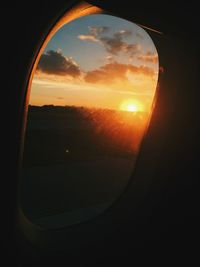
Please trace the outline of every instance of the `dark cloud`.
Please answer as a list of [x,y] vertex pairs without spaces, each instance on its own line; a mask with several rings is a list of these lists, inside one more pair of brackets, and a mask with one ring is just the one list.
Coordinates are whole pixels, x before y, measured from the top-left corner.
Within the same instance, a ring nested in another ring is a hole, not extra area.
[[131,56],[138,52],[139,48],[140,47],[136,44],[129,44],[123,41],[122,37],[123,36],[117,33],[116,33],[111,37],[104,37],[100,38],[101,41],[108,52],[114,55],[116,55],[121,52],[123,52],[127,53]]
[[58,75],[63,76],[67,76],[78,77],[81,73],[79,66],[70,58],[68,57],[64,57],[61,52],[62,51],[56,51],[50,50],[43,54],[42,53],[40,60],[38,64],[37,69],[38,70],[45,73],[50,74]]
[[155,74],[153,69],[146,66],[137,66],[129,64],[124,64],[116,62],[112,62],[114,63],[109,63],[102,66],[98,69],[91,71],[87,72],[85,76],[85,81],[91,83],[105,83],[114,82],[118,80],[122,80],[123,81],[127,80],[126,74],[128,70],[129,71],[136,74],[143,74],[145,75],[153,78]]
[[102,26],[100,27],[89,27],[90,34],[93,36],[97,36],[102,33],[108,32],[110,28],[106,26]]
[[133,57],[140,50],[140,46],[137,44],[130,44],[124,41],[124,38],[128,38],[132,35],[132,31],[128,30],[121,30],[113,34],[112,36],[102,35],[102,33],[106,33],[109,29],[108,27],[90,27],[89,30],[89,34],[85,35],[80,35],[77,37],[81,40],[97,42],[101,43],[110,54],[116,55],[121,52],[127,53],[130,57]]
[[121,38],[124,38],[128,37],[132,35],[132,31],[128,30],[121,30],[117,32],[114,34],[115,37],[123,39]]

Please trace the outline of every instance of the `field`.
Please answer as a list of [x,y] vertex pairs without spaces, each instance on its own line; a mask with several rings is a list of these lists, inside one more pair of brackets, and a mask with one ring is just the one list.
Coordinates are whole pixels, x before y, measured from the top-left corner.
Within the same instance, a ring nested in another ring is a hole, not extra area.
[[[54,227],[59,226],[64,220],[66,225],[95,216],[108,207],[124,190],[129,180],[131,174],[134,168],[134,164],[143,133],[147,117],[145,113],[126,112],[101,109],[92,109],[77,107],[43,106],[44,107],[29,106],[27,126],[24,149],[24,155],[21,192],[21,199],[22,207],[27,217],[36,222]],[[59,214],[63,214],[61,218]]]

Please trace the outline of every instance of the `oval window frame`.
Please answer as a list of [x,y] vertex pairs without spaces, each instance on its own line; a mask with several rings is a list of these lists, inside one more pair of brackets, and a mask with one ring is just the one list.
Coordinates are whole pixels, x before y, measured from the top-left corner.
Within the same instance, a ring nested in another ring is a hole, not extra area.
[[[130,214],[137,208],[147,191],[148,185],[142,186],[142,190],[143,194],[139,196],[137,193],[138,187],[141,187],[141,180],[137,185],[137,182],[141,175],[135,168],[133,174],[130,178],[131,182],[127,186],[126,192],[116,200],[114,202],[110,207],[97,217],[91,219],[91,220],[70,226],[57,229],[45,229],[29,221],[20,207],[20,203],[18,201],[18,212],[17,210],[18,223],[20,230],[26,238],[33,244],[40,248],[51,249],[55,249],[65,247],[70,247],[70,249],[76,248],[78,241],[79,246],[84,245],[86,239],[88,239],[88,234],[90,234],[89,242],[100,240],[106,235],[112,232],[123,222],[124,218],[128,218]],[[42,45],[36,53],[35,59],[28,80],[26,88],[26,93],[24,101],[24,115],[22,136],[24,137],[30,92],[32,81],[39,59],[46,45],[57,30],[69,22],[80,17],[92,14],[107,14],[117,16],[117,15],[108,13],[100,8],[91,5],[85,2],[76,5],[69,10],[60,15],[56,23],[48,33],[44,40],[42,40]],[[161,36],[159,31],[152,30],[147,27],[137,24],[138,25],[146,30],[149,30],[156,34],[155,39],[150,35],[157,50],[159,57],[160,55],[158,46]],[[133,192],[136,192],[134,199],[136,200],[131,209],[124,210],[124,204],[128,203]],[[153,106],[154,108],[158,96],[160,81],[160,72],[158,76],[157,88],[154,97]],[[23,144],[24,140],[22,138],[21,156],[23,152]],[[149,127],[147,126],[143,139],[144,139]],[[139,162],[141,158],[139,154],[138,156],[136,161]],[[151,116],[153,112],[153,108],[149,117],[151,121]],[[113,219],[117,223],[112,224]],[[141,155],[142,146],[139,150]],[[140,168],[137,163],[137,169]],[[132,178],[134,175],[134,182]],[[160,63],[160,56],[159,60]],[[20,182],[19,187],[20,189]]]

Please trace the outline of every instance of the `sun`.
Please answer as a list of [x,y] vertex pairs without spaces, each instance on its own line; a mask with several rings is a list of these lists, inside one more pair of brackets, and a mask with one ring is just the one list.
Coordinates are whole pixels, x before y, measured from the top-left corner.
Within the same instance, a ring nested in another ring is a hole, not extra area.
[[123,111],[135,112],[139,112],[144,111],[144,108],[141,102],[140,102],[136,100],[128,99],[124,101],[120,104],[119,109]]
[[137,112],[138,108],[135,104],[131,104],[127,105],[126,109],[127,107],[127,111],[133,112]]

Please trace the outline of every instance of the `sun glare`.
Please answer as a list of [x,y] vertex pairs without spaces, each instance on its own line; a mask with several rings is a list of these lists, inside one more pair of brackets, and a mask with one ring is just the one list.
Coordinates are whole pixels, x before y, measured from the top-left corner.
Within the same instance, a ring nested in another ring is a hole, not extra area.
[[131,104],[127,106],[127,110],[131,112],[136,112],[137,110],[137,106],[135,104]]
[[123,111],[135,112],[139,112],[144,111],[144,107],[143,107],[142,103],[134,100],[125,100],[127,101],[123,101],[120,105],[119,109]]

